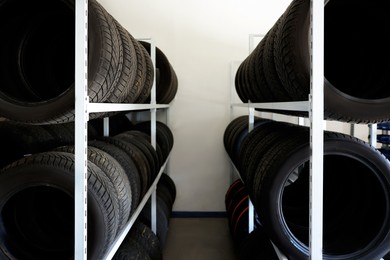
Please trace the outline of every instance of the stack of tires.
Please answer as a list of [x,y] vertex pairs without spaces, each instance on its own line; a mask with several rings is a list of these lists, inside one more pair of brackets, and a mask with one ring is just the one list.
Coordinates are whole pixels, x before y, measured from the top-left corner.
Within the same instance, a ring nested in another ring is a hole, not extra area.
[[[268,120],[257,120],[257,126],[249,133],[243,130],[249,119],[238,118],[230,123],[225,132],[225,146],[239,172],[265,231],[275,245],[290,259],[307,259],[309,254],[309,195],[310,141],[308,128],[287,123]],[[390,162],[375,148],[357,138],[334,132],[324,131],[324,161],[323,254],[325,259],[379,259],[390,249]]]
[[[0,150],[7,160],[1,160],[3,167],[0,171],[0,240],[0,257],[7,259],[55,259],[62,255],[65,259],[73,257],[74,251],[74,149],[73,124],[41,125],[23,125],[11,122],[0,122],[1,139],[6,145]],[[101,123],[92,120],[90,130],[93,134],[88,142],[88,254],[91,259],[101,259],[133,214],[145,194],[157,176],[173,145],[173,135],[165,124],[157,122],[157,145],[165,149],[154,149],[150,142],[150,130],[147,134],[146,122],[131,124],[125,116],[116,120],[116,133],[106,137],[99,135],[99,131],[94,129],[93,124],[99,125]],[[173,181],[164,174],[161,183],[169,183],[170,189],[174,188]],[[174,198],[170,192],[166,204],[172,209]],[[161,188],[160,193],[166,192],[166,188]]]
[[[362,123],[390,121],[390,102],[389,81],[390,68],[389,64],[390,54],[390,31],[386,29],[390,22],[390,18],[386,13],[390,7],[390,3],[385,1],[364,1],[346,0],[342,1],[330,0],[325,3],[324,80],[324,118],[350,122]],[[236,74],[235,82],[237,93],[242,101],[260,102],[301,101],[307,100],[310,92],[310,0],[294,0],[249,56],[241,63]],[[370,31],[374,37],[362,36],[363,31]],[[288,111],[281,111],[285,113],[292,114]],[[302,113],[302,117],[308,113]],[[348,18],[344,17],[348,13]]]
[[[0,32],[7,37],[0,44],[0,54],[2,58],[0,62],[0,115],[11,120],[34,124],[46,124],[70,122],[74,120],[75,89],[75,59],[75,29],[74,0],[61,0],[34,2],[26,0],[0,0]],[[88,94],[90,102],[104,103],[144,103],[149,101],[154,77],[154,68],[148,52],[151,48],[146,43],[138,41],[124,28],[95,0],[90,0],[89,4],[88,71]],[[168,103],[172,101],[177,91],[177,78],[174,70],[161,50],[157,48],[157,79],[156,84],[157,102]],[[90,118],[104,117],[104,113],[91,113]]]
[[[74,156],[75,56],[75,0],[30,1],[26,0],[0,0],[0,33],[7,36],[0,44],[0,116],[7,119],[0,122],[0,140],[2,145],[0,151],[0,259],[72,259],[74,252],[74,176],[75,160]],[[173,134],[164,123],[157,123],[157,144],[155,150],[150,141],[150,122],[133,124],[123,114],[107,113],[89,113],[87,161],[88,174],[88,255],[90,259],[101,259],[107,250],[134,212],[158,174],[173,146]],[[149,103],[155,75],[157,103],[171,103],[177,91],[177,76],[165,55],[158,49],[156,72],[149,54],[150,46],[146,43],[138,41],[95,0],[88,0],[88,96],[90,102],[103,103]],[[110,136],[103,137],[102,117],[110,116]]]
[[[243,116],[232,121],[225,130],[224,139],[225,149],[238,170],[266,232],[276,246],[290,259],[307,259],[309,254],[309,228],[310,136],[308,128],[286,123],[255,118],[254,130],[248,133],[248,120]],[[345,0],[341,1],[325,1],[324,80],[324,118],[355,123],[372,123],[390,121],[390,110],[389,79],[386,75],[390,74],[389,57],[390,32],[386,26],[390,21],[386,13],[390,6],[387,1],[375,2]],[[364,142],[348,135],[326,131],[324,135],[324,174],[323,257],[327,259],[379,259],[389,250],[390,240],[390,163],[378,150]],[[311,52],[310,0],[293,0],[285,11],[252,52],[239,66],[235,79],[237,93],[243,102],[276,102],[308,100],[310,92]],[[278,112],[292,115],[307,116],[307,112],[285,111]],[[360,37],[361,30],[368,30],[376,37]]]

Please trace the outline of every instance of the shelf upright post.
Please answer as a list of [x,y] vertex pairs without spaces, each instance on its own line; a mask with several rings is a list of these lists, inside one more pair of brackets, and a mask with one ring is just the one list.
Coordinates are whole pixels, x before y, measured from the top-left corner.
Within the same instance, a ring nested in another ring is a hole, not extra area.
[[377,124],[373,123],[375,124],[369,124],[369,142],[372,146],[376,147],[377,139]]
[[75,3],[75,188],[74,194],[75,198],[75,232],[74,259],[79,260],[87,260],[87,191],[88,187],[87,174],[87,124],[89,116],[87,111],[88,99],[88,15],[88,0],[77,0]]
[[[150,43],[150,54],[153,65],[153,71],[154,69],[153,78],[153,82],[151,92],[151,102],[152,106],[157,104],[156,99],[156,47],[153,40],[151,38]],[[156,186],[151,196],[151,228],[154,233],[157,234],[157,211],[156,190]],[[151,112],[151,143],[154,149],[156,149],[156,125],[157,115],[156,117],[157,109],[152,107]]]
[[310,52],[311,65],[310,76],[311,74],[310,87],[310,126],[311,164],[310,171],[310,213],[309,218],[310,224],[309,239],[310,259],[322,259],[323,214],[323,153],[324,145],[323,141],[324,135],[323,121],[324,103],[323,85],[324,79],[324,0],[311,0],[310,13],[311,29],[310,27],[311,43],[311,54]]
[[[249,206],[248,211],[248,233],[251,233],[254,229],[254,208],[253,204],[251,200],[248,195]],[[249,106],[249,112],[248,129],[249,134],[254,128],[254,118],[255,108],[251,106]],[[249,103],[250,105],[250,100]]]

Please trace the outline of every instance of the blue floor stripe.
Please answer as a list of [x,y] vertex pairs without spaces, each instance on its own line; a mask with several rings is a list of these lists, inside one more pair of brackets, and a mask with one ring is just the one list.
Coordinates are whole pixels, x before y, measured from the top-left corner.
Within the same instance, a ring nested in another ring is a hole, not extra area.
[[227,217],[226,212],[211,212],[193,211],[173,211],[171,217],[174,218],[223,218]]

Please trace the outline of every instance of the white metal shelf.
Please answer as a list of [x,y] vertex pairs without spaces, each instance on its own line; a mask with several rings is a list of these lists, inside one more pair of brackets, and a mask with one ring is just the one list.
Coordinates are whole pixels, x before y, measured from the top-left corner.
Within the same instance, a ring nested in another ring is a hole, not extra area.
[[[150,109],[151,119],[151,144],[156,150],[156,117],[157,109],[162,109],[169,108],[169,104],[156,104],[156,48],[151,38],[144,38],[139,40],[150,41],[150,55],[153,65],[153,84],[151,90],[151,100],[149,104],[130,104],[108,103],[90,103],[88,95],[88,0],[75,1],[75,103],[75,230],[75,241],[74,260],[87,260],[87,194],[88,190],[87,171],[87,152],[88,146],[87,142],[89,113],[93,113],[119,111],[128,111],[145,110]],[[151,229],[155,234],[157,229],[156,218],[156,190],[157,184],[169,160],[169,155],[157,177],[145,195],[134,213],[119,236],[111,246],[104,259],[111,259],[114,255],[123,240],[138,216],[148,199],[151,199]],[[109,118],[104,118],[104,135],[108,135],[109,131]]]
[[[309,112],[310,126],[310,161],[309,214],[309,259],[322,259],[323,211],[323,155],[324,143],[323,145],[324,119],[323,115],[324,109],[324,94],[323,90],[324,68],[324,1],[314,0],[310,0],[310,30],[309,35],[311,43],[310,56],[310,93],[308,101],[291,102],[257,103],[231,104],[231,107],[247,107],[249,115],[249,131],[253,128],[254,114],[255,108],[275,110],[274,113],[278,110],[304,111]],[[250,48],[249,52],[253,51],[254,46],[250,43]],[[286,259],[286,258],[278,254],[280,259]],[[254,38],[250,36],[250,41]]]

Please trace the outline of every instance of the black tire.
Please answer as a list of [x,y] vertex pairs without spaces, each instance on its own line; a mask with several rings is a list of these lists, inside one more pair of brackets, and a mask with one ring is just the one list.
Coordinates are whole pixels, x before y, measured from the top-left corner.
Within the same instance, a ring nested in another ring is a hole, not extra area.
[[148,99],[150,99],[151,90],[153,85],[154,75],[154,66],[150,57],[147,51],[143,46],[143,45],[138,42],[140,48],[143,54],[145,63],[146,70],[145,73],[145,79],[142,91],[142,93],[136,101],[136,103],[147,103]]
[[285,101],[290,101],[291,97],[288,94],[279,78],[275,63],[274,53],[276,32],[277,32],[280,24],[284,17],[282,15],[274,25],[267,34],[267,39],[266,37],[264,46],[263,55],[263,64],[264,74],[267,84],[268,89],[274,94],[272,95],[278,99],[274,100],[280,102]]
[[[326,132],[324,138],[324,204],[324,240],[323,245],[324,259],[378,259],[384,255],[388,249],[390,224],[387,220],[390,216],[390,162],[374,148],[355,138],[337,133]],[[309,135],[308,129],[295,126],[301,130],[296,133],[287,141],[276,143],[259,162],[254,188],[257,199],[254,205],[267,232],[278,247],[290,259],[304,259],[308,258],[309,174],[308,170],[310,154]],[[291,129],[280,130],[280,134],[289,134]]]
[[259,259],[264,260],[277,260],[279,259],[272,245],[268,236],[262,227],[258,227],[252,231],[240,244],[238,250],[238,260],[257,260]]
[[[163,155],[164,163],[167,158],[172,148],[174,143],[174,139],[173,134],[167,125],[157,120],[156,125],[156,141],[159,145],[162,151]],[[136,130],[141,131],[149,135],[151,135],[151,122],[149,121],[143,121],[145,122],[141,122],[134,125],[133,130]]]
[[225,129],[223,139],[224,145],[226,152],[230,155],[232,151],[231,146],[231,137],[234,133],[236,131],[237,125],[241,125],[249,117],[244,115],[245,116],[240,116],[232,120]]
[[142,138],[138,138],[133,135],[131,135],[130,131],[114,136],[115,139],[121,140],[131,144],[138,148],[139,150],[144,156],[147,160],[148,165],[150,169],[150,184],[153,182],[156,177],[159,170],[158,163],[157,153],[156,152],[149,142]]
[[129,102],[134,102],[139,92],[134,86],[136,66],[137,64],[135,48],[127,30],[116,20],[112,18],[118,30],[122,44],[123,50],[123,64],[120,76],[118,83],[107,100],[107,102],[116,103],[120,103],[127,99]]
[[265,64],[264,63],[264,48],[265,42],[268,36],[268,33],[261,41],[254,51],[256,51],[256,55],[254,58],[254,73],[256,81],[256,85],[254,86],[256,99],[253,101],[260,102],[267,102],[277,100],[277,97],[275,97],[270,86],[269,87],[265,77],[264,68]]
[[149,255],[148,253],[141,244],[137,241],[133,239],[129,240],[128,240],[124,243],[122,243],[118,250],[115,254],[113,258],[115,260],[152,260]]
[[162,249],[160,243],[157,236],[153,233],[151,229],[143,223],[139,221],[136,221],[132,227],[132,228],[129,233],[129,238],[127,239],[133,239],[137,241],[145,250],[148,254],[152,260],[161,260],[162,258]]
[[152,150],[151,148],[154,148],[151,146],[151,137],[150,133],[149,135],[141,131],[135,130],[131,130],[123,133],[124,134],[129,134],[134,136],[135,137],[141,138],[150,144],[150,145],[147,145],[149,150],[153,153],[155,153],[157,154],[157,158],[156,165],[158,166],[158,170],[157,174],[159,172],[160,168],[164,162],[164,156],[160,146],[158,142],[156,137],[156,148]]
[[[110,186],[110,190],[114,191],[113,198],[114,204],[116,204],[116,208],[118,219],[118,233],[122,230],[126,224],[130,213],[132,201],[132,193],[129,180],[123,168],[116,159],[109,154],[97,148],[93,147],[88,147],[87,153],[88,157],[88,162],[91,162],[100,168],[107,177],[110,182],[106,184]],[[74,154],[75,150],[75,146],[63,146],[56,148],[56,151],[65,152],[69,153]]]
[[[1,72],[0,83],[2,87],[0,93],[0,114],[7,118],[17,121],[39,124],[58,123],[73,121],[74,117],[74,5],[67,1],[53,1],[49,4],[45,3],[34,3],[24,0],[12,1],[6,0],[1,3],[0,11],[2,16],[0,31],[5,35],[9,35],[6,40],[2,42],[1,55],[4,62],[0,64]],[[94,102],[103,102],[110,93],[117,79],[121,66],[119,59],[121,48],[117,29],[107,13],[95,0],[89,2],[89,51],[89,84],[88,88],[90,100]],[[49,42],[52,44],[40,44],[43,42]],[[49,13],[41,11],[50,9]],[[52,23],[46,23],[49,18]],[[14,28],[25,28],[20,30]]]
[[[168,59],[164,53],[156,46],[156,70],[158,67],[159,73],[159,78],[158,83],[156,80],[156,99],[157,103],[168,104],[171,102],[176,94],[177,88],[177,77],[175,72]],[[140,43],[148,53],[148,57],[150,57],[150,50],[151,46],[150,42],[140,41]]]
[[291,101],[299,101],[308,100],[308,95],[310,92],[310,67],[309,44],[309,26],[310,14],[309,16],[310,1],[304,0],[294,0],[287,9],[284,14],[280,19],[280,23],[277,28],[274,43],[274,57],[277,74],[285,89],[291,98]]
[[87,142],[89,146],[95,147],[109,154],[116,159],[123,168],[124,169],[129,181],[131,189],[132,199],[130,214],[130,217],[134,213],[139,204],[140,200],[141,184],[140,177],[136,166],[132,159],[125,151],[118,147],[112,144],[106,142],[94,140],[94,141]]
[[173,202],[175,201],[177,192],[176,187],[176,186],[173,180],[168,174],[164,173],[163,172],[159,180],[158,187],[163,186],[167,187],[169,189],[171,196],[173,200]]
[[[390,43],[390,34],[387,29],[390,19],[385,13],[390,7],[389,1],[374,1],[370,2],[362,1],[329,1],[325,7],[325,16],[324,69],[325,79],[324,83],[325,117],[338,120],[362,123],[389,121],[390,117],[389,109],[390,104],[389,79],[390,67],[389,62],[390,52],[388,47]],[[363,30],[370,30],[371,37],[360,38],[358,33]],[[351,14],[346,20],[344,15],[347,10]],[[365,19],[360,18],[365,15]]]
[[151,171],[147,159],[143,153],[134,145],[125,141],[117,139],[110,137],[103,137],[98,140],[112,144],[126,152],[130,157],[135,164],[140,177],[141,187],[140,197],[142,198],[146,193],[150,186],[151,182],[151,175],[150,177]]
[[146,144],[147,141],[141,139],[141,140],[122,133],[122,134],[117,135],[113,138],[123,141],[132,145],[137,148],[142,156],[142,157],[146,159],[146,164],[148,165],[150,178],[149,183],[150,184],[153,182],[157,175],[156,173],[157,171],[157,167],[156,163],[157,159],[157,155],[150,143]]
[[[169,227],[169,216],[167,215],[166,206],[163,201],[162,199],[157,196],[156,197],[156,204],[157,226],[157,234],[156,234],[159,239],[162,248],[164,248],[166,241],[168,231]],[[149,200],[142,211],[139,218],[141,222],[148,226],[151,226],[151,204],[150,200]]]
[[0,168],[1,168],[25,156],[32,154],[46,151],[51,149],[57,146],[57,140],[53,138],[51,134],[40,126],[31,126],[13,122],[9,121],[0,122],[0,141],[1,145],[0,154]]
[[[245,139],[248,136],[249,132],[248,128],[249,122],[249,118],[246,118],[245,124],[243,124],[239,125],[235,132],[232,136],[231,145],[232,152],[231,153],[231,157],[235,165],[239,165],[240,150]],[[267,119],[263,119],[255,117],[253,127],[255,128],[259,127],[264,124],[266,124],[270,122],[271,121]]]
[[136,53],[137,67],[135,80],[134,82],[134,86],[137,91],[137,96],[135,100],[133,100],[130,97],[126,98],[124,102],[129,103],[139,103],[139,101],[146,100],[147,97],[144,91],[144,86],[146,79],[147,64],[146,63],[144,53],[138,41],[135,39],[129,34],[129,36],[135,49]]
[[[0,248],[10,259],[68,259],[73,257],[74,249],[74,156],[68,153],[56,152],[48,152],[26,157],[3,169],[0,174],[0,208],[2,220],[0,222],[2,233],[0,237]],[[112,191],[107,186],[107,181],[99,168],[93,164],[88,164],[88,253],[89,259],[101,259],[115,237],[118,224],[111,195]]]

